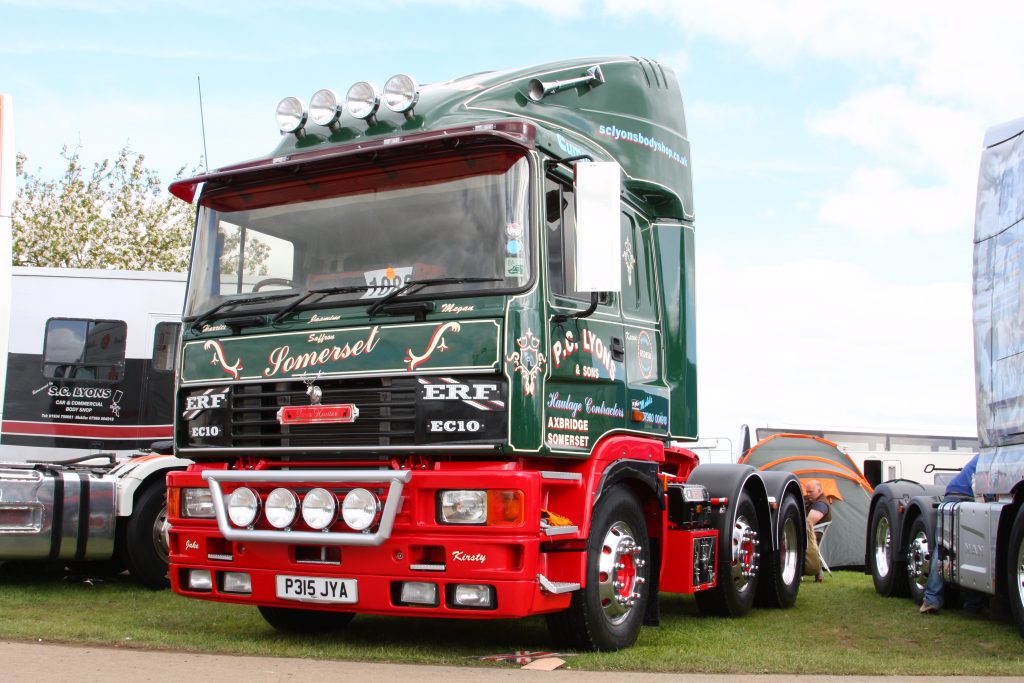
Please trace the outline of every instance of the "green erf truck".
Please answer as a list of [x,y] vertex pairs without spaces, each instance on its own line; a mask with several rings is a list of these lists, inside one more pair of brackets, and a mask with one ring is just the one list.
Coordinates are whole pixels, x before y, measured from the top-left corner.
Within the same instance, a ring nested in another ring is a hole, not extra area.
[[408,75],[393,76],[382,89],[359,81],[343,96],[331,89],[281,101],[276,112],[281,142],[271,155],[172,184],[174,195],[199,204],[178,369],[175,452],[195,464],[168,477],[170,578],[174,591],[189,597],[256,606],[272,627],[311,632],[339,627],[361,613],[478,619],[546,615],[555,641],[582,649],[617,649],[633,643],[642,624],[657,624],[659,592],[695,593],[703,612],[740,616],[756,603],[788,608],[797,597],[806,540],[800,487],[795,478],[734,465],[702,464],[681,443],[697,439],[693,209],[690,150],[678,83],[670,69],[647,59],[612,57],[482,73],[421,87]]

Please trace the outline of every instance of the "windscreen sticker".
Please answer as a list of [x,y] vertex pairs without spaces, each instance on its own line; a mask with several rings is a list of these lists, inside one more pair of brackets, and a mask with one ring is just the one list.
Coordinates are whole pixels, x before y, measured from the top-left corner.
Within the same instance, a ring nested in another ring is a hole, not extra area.
[[522,237],[523,233],[523,228],[521,224],[517,222],[511,222],[506,225],[506,235],[511,239],[518,239]]
[[370,287],[362,296],[363,299],[380,298],[409,283],[412,277],[413,267],[390,267],[383,269],[364,271],[365,284]]
[[505,273],[506,277],[520,277],[525,276],[525,260],[521,258],[505,257]]

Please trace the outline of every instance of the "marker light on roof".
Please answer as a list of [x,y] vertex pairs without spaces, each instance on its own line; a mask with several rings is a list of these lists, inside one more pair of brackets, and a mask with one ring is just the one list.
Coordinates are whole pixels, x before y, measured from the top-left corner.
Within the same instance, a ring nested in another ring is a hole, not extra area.
[[276,113],[276,118],[279,129],[283,134],[294,133],[299,137],[302,137],[302,131],[307,119],[307,112],[305,104],[302,100],[296,97],[286,97],[278,103]]
[[417,82],[410,76],[403,74],[394,75],[385,83],[383,97],[385,105],[393,111],[405,114],[407,118],[413,114],[413,109],[418,101],[420,93]]
[[309,114],[310,118],[314,124],[328,127],[334,131],[338,126],[337,122],[342,112],[342,104],[338,93],[330,89],[321,89],[314,93],[310,99]]
[[366,120],[372,125],[375,121],[374,116],[379,107],[380,101],[380,96],[375,86],[362,80],[349,88],[346,98],[346,105],[349,112],[353,117]]

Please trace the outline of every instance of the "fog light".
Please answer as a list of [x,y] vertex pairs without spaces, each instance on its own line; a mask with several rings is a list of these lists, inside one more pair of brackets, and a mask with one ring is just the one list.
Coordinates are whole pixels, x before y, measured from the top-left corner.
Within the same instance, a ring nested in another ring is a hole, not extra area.
[[259,498],[255,491],[247,487],[240,487],[231,493],[228,500],[228,515],[232,523],[239,527],[249,527],[254,523],[259,511]]
[[472,584],[461,584],[455,586],[452,600],[455,605],[466,607],[489,608],[493,606],[492,588],[488,585]]
[[337,505],[335,497],[331,492],[323,488],[314,488],[305,495],[302,502],[302,516],[307,525],[314,529],[319,530],[327,528],[335,521],[337,510]]
[[208,592],[212,590],[213,585],[211,572],[208,570],[194,569],[189,571],[188,578],[188,589],[195,591],[203,591]]
[[418,101],[420,93],[418,85],[412,77],[401,73],[390,78],[385,84],[383,98],[385,105],[393,111],[410,115],[413,108]]
[[320,89],[310,99],[309,111],[310,119],[317,125],[328,127],[333,131],[338,127],[337,122],[342,112],[342,106],[339,94],[330,89]]
[[183,492],[185,516],[192,518],[214,518],[215,515],[212,494],[208,488],[184,488]]
[[355,118],[368,120],[373,124],[373,118],[378,109],[380,102],[380,96],[376,88],[370,83],[362,81],[351,86],[346,95],[346,105],[349,112]]
[[438,598],[437,585],[432,583],[424,582],[404,582],[401,589],[400,602],[408,604],[419,604],[433,606],[438,605]]
[[371,492],[362,488],[356,488],[347,493],[342,503],[342,515],[345,522],[349,527],[357,531],[362,531],[368,529],[376,519],[380,506],[379,499]]
[[483,490],[449,490],[441,492],[439,503],[439,513],[440,521],[451,524],[484,524],[487,520],[487,492]]
[[251,579],[249,574],[244,572],[224,572],[222,575],[223,584],[222,591],[229,593],[251,594],[252,590],[251,585]]
[[275,488],[267,497],[265,505],[265,514],[268,522],[277,529],[284,529],[290,527],[295,521],[299,504],[296,495],[290,490],[283,488]]
[[280,131],[285,134],[290,133],[294,133],[301,137],[301,132],[306,122],[308,116],[305,104],[302,100],[296,97],[286,97],[279,102],[276,111],[276,120]]

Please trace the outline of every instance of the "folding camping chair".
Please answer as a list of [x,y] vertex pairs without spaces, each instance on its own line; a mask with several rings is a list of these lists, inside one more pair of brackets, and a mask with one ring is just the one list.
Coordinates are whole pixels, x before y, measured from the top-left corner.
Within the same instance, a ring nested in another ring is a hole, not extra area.
[[827,531],[832,523],[832,521],[828,521],[813,526],[813,530],[816,536],[819,559],[823,570],[827,572],[831,577],[833,575],[821,552],[821,548]]

